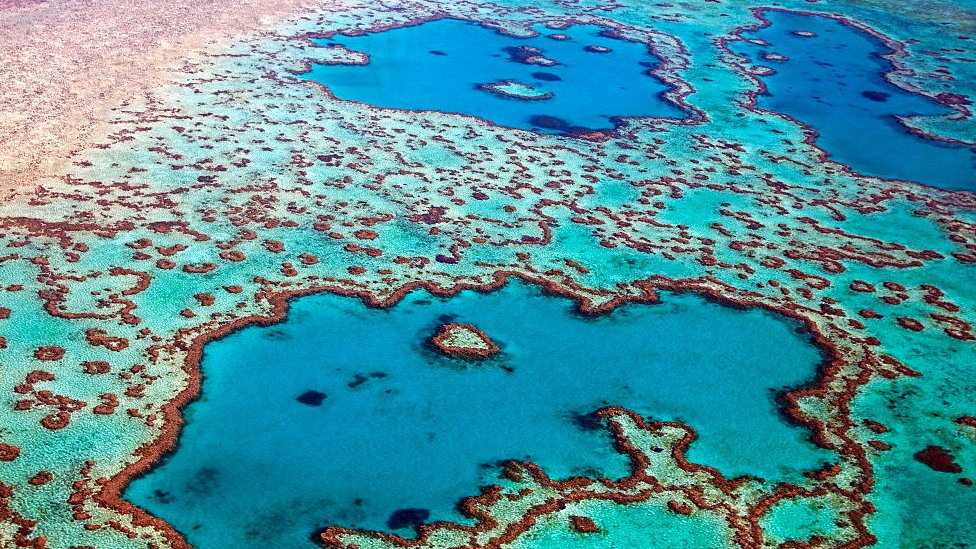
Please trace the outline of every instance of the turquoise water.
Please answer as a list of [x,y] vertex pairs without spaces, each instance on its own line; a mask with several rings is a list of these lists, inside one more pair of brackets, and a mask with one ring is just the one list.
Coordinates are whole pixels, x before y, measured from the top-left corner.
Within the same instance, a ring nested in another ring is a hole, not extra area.
[[663,548],[727,549],[727,526],[720,518],[702,513],[691,516],[679,515],[670,511],[661,503],[640,503],[623,506],[608,502],[585,502],[575,510],[593,518],[602,530],[595,534],[581,535],[571,530],[566,513],[541,518],[534,528],[522,536],[510,546],[514,549],[564,549],[570,547],[577,549],[634,549]]
[[[721,468],[727,475],[754,474],[773,479],[791,478],[831,457],[805,440],[805,432],[782,421],[774,402],[775,390],[810,380],[821,355],[789,321],[761,311],[728,309],[692,295],[665,295],[662,305],[626,305],[608,315],[590,319],[576,314],[569,300],[541,295],[535,286],[513,283],[489,295],[468,291],[447,300],[416,291],[391,309],[369,309],[356,299],[323,294],[295,300],[286,322],[268,328],[250,327],[207,346],[201,399],[185,409],[187,423],[174,456],[129,487],[125,497],[174,525],[197,547],[289,547],[306,545],[314,529],[330,524],[390,531],[389,517],[399,509],[421,509],[434,519],[466,521],[453,507],[458,500],[497,478],[498,460],[523,459],[536,462],[555,478],[584,474],[618,477],[628,474],[628,461],[613,450],[607,431],[584,419],[587,413],[615,403],[656,419],[686,421],[701,433],[688,457]],[[442,357],[424,345],[440,324],[452,321],[471,323],[485,331],[502,349],[502,354],[484,363],[469,364]],[[298,401],[308,390],[326,394],[319,406]],[[393,530],[410,536],[410,527]]]
[[[650,52],[646,44],[601,36],[602,27],[577,25],[558,31],[539,26],[533,28],[541,34],[531,38],[520,38],[501,34],[475,23],[453,19],[442,19],[424,24],[357,36],[337,35],[331,38],[315,40],[319,45],[340,44],[352,50],[369,53],[370,59],[367,65],[315,65],[305,77],[326,85],[338,98],[371,104],[378,107],[420,111],[431,110],[466,114],[489,120],[499,125],[559,134],[575,128],[606,129],[616,126],[610,117],[682,117],[682,111],[660,95],[670,87],[655,77],[647,74],[660,60]],[[553,94],[551,98],[530,100],[508,97],[480,89],[479,85],[507,80],[528,84],[539,92]],[[543,57],[558,62],[551,66],[520,62],[513,59],[513,48],[539,48]],[[589,52],[588,45],[610,48],[609,52]],[[549,36],[556,32],[569,37],[560,41]]]
[[[891,51],[872,36],[830,18],[772,11],[765,14],[773,24],[744,36],[765,41],[766,45],[743,42],[733,43],[733,50],[748,56],[753,63],[774,68],[776,73],[761,77],[769,91],[758,98],[758,107],[792,116],[818,132],[817,144],[828,152],[833,160],[849,165],[856,172],[881,177],[914,181],[951,189],[976,190],[976,151],[970,148],[927,139],[908,132],[894,116],[948,114],[950,109],[925,96],[909,92],[886,81],[882,75],[893,68],[890,62],[879,56]],[[783,54],[788,60],[765,59],[767,53]],[[811,31],[817,36],[807,37],[795,35],[793,31]]]

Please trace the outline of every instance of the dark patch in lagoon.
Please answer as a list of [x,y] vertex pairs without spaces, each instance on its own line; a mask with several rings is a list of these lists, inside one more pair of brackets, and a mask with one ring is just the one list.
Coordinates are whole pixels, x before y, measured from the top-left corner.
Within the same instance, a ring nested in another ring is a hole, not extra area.
[[872,101],[877,102],[886,102],[891,96],[891,94],[883,92],[875,91],[864,91],[860,93],[864,97]]
[[387,527],[393,530],[411,527],[416,530],[430,517],[431,513],[429,509],[413,508],[405,508],[394,511],[386,522]]
[[547,115],[534,115],[529,119],[529,123],[534,127],[552,130],[556,130],[562,132],[567,133],[575,129],[568,122],[558,117]]
[[[184,486],[187,493],[199,496],[206,496],[220,485],[220,473],[216,467],[210,466],[205,466],[195,471],[186,481]],[[176,454],[172,454],[169,459],[171,459]]]
[[438,50],[431,50],[428,52],[434,55],[444,56],[447,55],[445,52]]
[[546,72],[540,72],[542,71],[532,73],[532,77],[538,80],[553,82],[554,81],[561,81],[562,79],[561,77],[555,74]]
[[327,397],[325,393],[313,390],[309,390],[296,397],[296,400],[301,403],[310,406],[320,406]]
[[551,129],[563,131],[568,131],[570,128],[569,124],[564,120],[557,117],[546,115],[536,115],[530,118],[530,123],[534,126],[547,129]]
[[368,376],[358,373],[354,374],[353,380],[347,383],[348,388],[355,388],[365,383],[371,379],[379,379],[387,377],[387,374],[383,372],[371,372]]
[[593,413],[576,413],[572,415],[572,421],[575,426],[584,431],[589,431],[594,432],[606,428],[602,420]]
[[355,388],[363,384],[369,380],[369,378],[361,374],[358,373],[354,375],[353,380],[347,383],[348,388]]
[[173,499],[170,492],[165,491],[157,489],[153,491],[153,495],[156,500],[162,504],[167,504],[171,503]]

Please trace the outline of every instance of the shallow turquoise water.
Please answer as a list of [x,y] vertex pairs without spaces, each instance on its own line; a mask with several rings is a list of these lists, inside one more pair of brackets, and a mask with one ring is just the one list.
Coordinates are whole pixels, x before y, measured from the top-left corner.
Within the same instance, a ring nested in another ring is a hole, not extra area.
[[[896,120],[895,116],[948,114],[950,109],[927,97],[906,91],[885,80],[882,75],[893,68],[890,62],[879,56],[891,51],[872,36],[830,18],[772,11],[765,13],[772,25],[744,36],[765,41],[767,45],[739,42],[733,44],[733,50],[749,57],[754,64],[772,67],[776,73],[762,78],[769,91],[758,98],[758,107],[792,116],[818,132],[817,144],[826,150],[834,160],[849,165],[854,171],[868,175],[914,181],[950,189],[976,190],[976,153],[973,149],[923,138],[909,132]],[[789,60],[764,59],[766,53],[785,55]],[[812,31],[815,37],[796,36],[793,31]]]
[[[329,39],[315,40],[319,45],[336,44],[371,55],[368,65],[315,65],[306,77],[326,85],[337,97],[387,108],[463,113],[492,121],[498,125],[555,133],[574,127],[605,129],[615,127],[610,117],[683,117],[682,110],[660,96],[670,87],[655,77],[645,73],[660,61],[645,44],[600,36],[603,27],[577,25],[558,31],[536,25],[539,36],[528,38],[507,36],[472,22],[453,19],[443,19],[424,24],[357,36],[337,35]],[[529,100],[506,97],[480,89],[478,85],[513,79],[531,85],[541,92],[553,93],[552,99]],[[549,66],[512,61],[506,49],[525,46],[540,48],[543,56],[559,63]],[[552,116],[566,123],[566,127],[545,127],[533,122],[533,116]],[[604,46],[612,50],[605,53],[587,51],[586,46]],[[570,40],[558,40],[548,37],[556,32],[569,36]]]
[[[176,526],[196,547],[288,547],[305,545],[314,529],[328,524],[386,530],[389,515],[400,508],[428,508],[431,519],[464,520],[452,506],[496,477],[498,459],[534,460],[555,478],[582,474],[627,475],[627,461],[614,451],[604,429],[587,429],[573,418],[615,403],[659,420],[684,420],[701,432],[688,456],[734,475],[749,473],[780,480],[814,467],[831,456],[806,442],[804,430],[787,425],[778,415],[772,390],[810,380],[820,355],[791,322],[761,311],[724,308],[692,295],[665,295],[663,305],[625,305],[607,316],[588,318],[575,314],[569,300],[541,295],[534,286],[514,282],[489,295],[469,291],[445,300],[417,291],[391,309],[369,309],[356,299],[323,294],[295,300],[286,322],[273,326],[247,328],[206,347],[202,398],[188,407],[178,452],[147,476],[133,482],[125,497]],[[475,366],[433,354],[424,342],[445,321],[469,322],[481,328],[503,348],[500,356]],[[328,395],[319,407],[303,404],[295,399],[310,389]]]
[[570,547],[577,549],[663,549],[682,548],[705,549],[723,549],[731,546],[726,541],[728,528],[721,518],[703,513],[686,516],[675,514],[660,502],[631,504],[623,506],[608,502],[591,502],[580,504],[577,511],[592,517],[602,530],[598,533],[581,535],[570,528],[568,518],[560,514],[541,518],[535,529],[531,529],[512,544],[513,549],[564,549]]

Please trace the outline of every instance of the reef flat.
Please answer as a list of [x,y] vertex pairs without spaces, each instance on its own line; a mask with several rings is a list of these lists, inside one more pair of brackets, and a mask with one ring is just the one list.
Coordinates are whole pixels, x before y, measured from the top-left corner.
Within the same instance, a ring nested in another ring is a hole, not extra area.
[[[715,1],[677,4],[618,1],[353,3],[347,2],[91,2],[0,2],[0,185],[0,547],[219,548],[229,543],[267,547],[942,547],[976,545],[976,404],[976,193],[976,88],[976,7],[970,2],[786,1],[771,5]],[[432,338],[444,326],[470,326],[449,343],[498,350],[475,361],[445,355]],[[480,43],[488,72],[465,61]],[[458,46],[456,26],[483,38]],[[577,62],[628,70],[578,72]],[[398,84],[370,72],[395,66]]]

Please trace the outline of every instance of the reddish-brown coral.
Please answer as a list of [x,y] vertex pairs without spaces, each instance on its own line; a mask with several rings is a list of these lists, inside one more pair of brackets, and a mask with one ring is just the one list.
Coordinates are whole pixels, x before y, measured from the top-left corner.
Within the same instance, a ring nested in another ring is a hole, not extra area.
[[574,515],[570,515],[570,522],[573,530],[580,533],[595,533],[600,531],[598,527],[592,519],[586,516]]
[[946,449],[940,446],[935,445],[931,445],[914,454],[915,459],[936,471],[950,473],[962,473],[962,468],[955,461],[954,456]]

